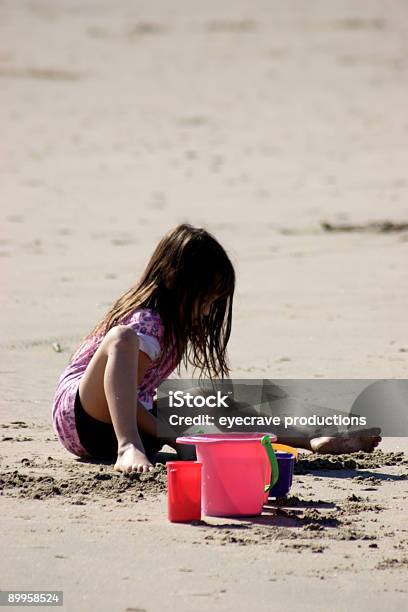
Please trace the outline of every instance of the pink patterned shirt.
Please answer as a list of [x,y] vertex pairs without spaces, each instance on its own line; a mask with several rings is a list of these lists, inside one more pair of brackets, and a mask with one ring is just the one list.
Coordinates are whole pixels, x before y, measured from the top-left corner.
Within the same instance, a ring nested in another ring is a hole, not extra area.
[[[76,354],[62,373],[58,381],[52,409],[52,419],[54,429],[60,441],[68,451],[79,456],[89,455],[80,442],[76,428],[75,417],[75,399],[79,384],[89,362],[104,338],[104,334],[88,339]],[[158,358],[163,349],[163,342],[164,328],[160,315],[151,309],[146,308],[135,310],[123,319],[120,324],[130,326],[139,336],[141,340],[140,349],[146,351],[153,359],[144,376],[138,388],[138,400],[148,409],[152,409],[153,401],[157,387],[165,380],[176,367],[174,356],[170,354],[163,364],[159,367]]]

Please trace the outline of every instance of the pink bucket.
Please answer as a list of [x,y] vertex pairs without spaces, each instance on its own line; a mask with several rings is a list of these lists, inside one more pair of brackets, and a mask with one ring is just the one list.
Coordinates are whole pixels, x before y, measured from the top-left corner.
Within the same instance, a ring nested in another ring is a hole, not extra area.
[[264,488],[271,480],[271,467],[269,459],[264,447],[261,442],[264,435],[269,435],[272,442],[276,441],[276,436],[272,434],[258,433],[239,433],[223,434],[203,434],[177,438],[176,443],[196,445],[197,460],[203,464],[202,473],[202,511],[205,516],[255,516],[261,514],[265,497]]

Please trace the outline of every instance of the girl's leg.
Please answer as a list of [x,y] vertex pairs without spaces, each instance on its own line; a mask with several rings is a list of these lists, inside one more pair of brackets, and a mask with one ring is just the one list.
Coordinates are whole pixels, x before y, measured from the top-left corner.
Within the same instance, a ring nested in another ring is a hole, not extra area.
[[85,411],[95,418],[104,422],[112,422],[118,441],[118,454],[115,469],[128,473],[132,471],[146,472],[154,468],[147,457],[139,434],[137,414],[138,410],[137,393],[138,382],[142,379],[149,362],[144,353],[139,353],[139,341],[136,333],[129,327],[118,325],[111,329],[106,335],[89,363],[79,386],[79,395]]
[[308,434],[294,436],[289,434],[278,434],[278,442],[284,443],[294,447],[308,450],[322,454],[340,454],[360,451],[371,452],[381,442],[380,431],[377,427],[372,429],[363,430],[356,432],[344,432],[328,436],[317,435],[312,436]]

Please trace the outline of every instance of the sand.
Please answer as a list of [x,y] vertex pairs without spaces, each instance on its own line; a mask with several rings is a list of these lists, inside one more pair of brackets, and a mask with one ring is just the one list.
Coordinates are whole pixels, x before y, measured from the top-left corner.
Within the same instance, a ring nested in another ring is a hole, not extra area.
[[[16,437],[3,442],[10,448],[0,473],[4,529],[3,540],[10,554],[3,568],[3,580],[13,588],[21,587],[21,567],[25,568],[24,583],[28,589],[40,585],[64,589],[66,609],[87,609],[96,600],[99,609],[130,610],[175,609],[178,600],[182,609],[246,609],[249,599],[256,597],[258,609],[267,609],[272,600],[284,601],[290,610],[298,605],[298,584],[305,592],[305,609],[327,609],[326,605],[312,602],[315,596],[327,598],[339,593],[342,598],[329,609],[344,609],[344,600],[351,609],[359,610],[366,606],[376,609],[387,602],[392,606],[403,605],[407,593],[404,578],[408,562],[408,531],[406,523],[406,498],[408,491],[408,457],[400,453],[357,453],[341,456],[302,456],[297,465],[293,486],[288,497],[269,501],[260,517],[226,518],[205,517],[190,524],[172,524],[166,521],[167,502],[165,469],[163,463],[171,454],[158,453],[155,472],[144,475],[121,475],[114,472],[111,465],[69,459],[61,453],[45,457],[38,452],[25,452],[28,456],[18,459]],[[169,595],[163,602],[164,589]]]
[[182,220],[207,227],[229,251],[238,275],[230,351],[231,375],[236,378],[405,378],[407,373],[406,276],[408,206],[406,93],[408,16],[405,1],[287,2],[146,2],[94,0],[1,0],[0,7],[1,157],[1,320],[0,477],[2,489],[2,589],[62,589],[68,611],[195,610],[266,610],[278,604],[288,610],[402,610],[407,602],[406,572],[408,555],[406,438],[383,440],[381,448],[386,455],[307,459],[300,465],[288,500],[268,505],[261,518],[248,520],[203,518],[202,524],[172,525],[166,521],[165,477],[161,467],[147,480],[117,476],[110,466],[78,461],[59,445],[50,426],[51,403],[58,377],[78,343],[118,296],[134,284],[161,234]]

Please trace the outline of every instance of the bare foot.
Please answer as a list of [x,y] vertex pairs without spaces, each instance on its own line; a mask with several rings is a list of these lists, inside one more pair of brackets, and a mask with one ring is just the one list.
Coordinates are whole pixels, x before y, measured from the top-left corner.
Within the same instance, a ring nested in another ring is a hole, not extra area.
[[126,473],[137,472],[142,473],[146,473],[153,470],[155,468],[142,451],[132,444],[127,444],[124,448],[118,452],[117,460],[113,469]]
[[322,454],[337,454],[357,452],[361,450],[365,452],[372,452],[376,446],[380,443],[381,439],[379,435],[380,429],[375,428],[356,432],[344,433],[335,436],[317,437],[310,440],[310,447],[314,452]]

